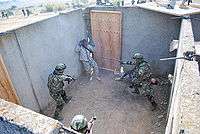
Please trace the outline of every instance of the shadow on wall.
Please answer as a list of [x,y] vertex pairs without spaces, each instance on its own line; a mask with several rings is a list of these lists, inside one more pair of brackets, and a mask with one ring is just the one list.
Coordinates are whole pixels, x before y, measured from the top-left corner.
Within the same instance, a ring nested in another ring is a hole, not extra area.
[[192,27],[194,36],[194,40],[196,41],[200,41],[200,14],[196,14],[198,15],[193,15],[190,17],[195,19],[192,19]]
[[20,126],[14,123],[11,123],[11,121],[9,121],[6,119],[2,117],[0,117],[0,132],[3,134],[33,134],[31,131],[26,128],[22,126]]

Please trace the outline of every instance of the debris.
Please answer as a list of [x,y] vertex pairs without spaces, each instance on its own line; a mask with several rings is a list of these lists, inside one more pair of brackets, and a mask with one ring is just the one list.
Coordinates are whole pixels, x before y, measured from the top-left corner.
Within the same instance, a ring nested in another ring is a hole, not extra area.
[[164,116],[163,115],[159,115],[158,118],[159,119],[163,118]]

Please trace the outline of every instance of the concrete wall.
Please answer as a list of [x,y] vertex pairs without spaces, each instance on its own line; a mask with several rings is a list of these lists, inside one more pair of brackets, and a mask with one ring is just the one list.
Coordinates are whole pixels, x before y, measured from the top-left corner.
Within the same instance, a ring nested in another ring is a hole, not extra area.
[[51,118],[40,114],[33,111],[6,101],[1,99],[0,100],[0,130],[1,134],[60,134],[61,131],[64,134],[81,134],[74,131],[70,128],[66,127],[60,122]]
[[[199,104],[200,100],[199,95],[197,95],[200,91],[199,75],[198,64],[196,61],[178,60],[176,60],[176,64],[174,74],[173,84],[172,88],[170,104],[170,110],[165,134],[175,134],[180,133],[181,129],[185,133],[190,134],[188,133],[195,134],[200,133],[199,125],[200,119],[199,108]],[[182,22],[178,48],[177,55],[178,57],[183,56],[183,53],[187,51],[194,51],[194,39],[192,28],[192,25],[190,20],[185,20],[185,18]]]
[[[13,34],[8,41],[11,44],[4,42],[4,46],[9,46],[9,48],[5,50],[5,56],[11,69],[9,70],[11,73],[14,85],[22,101],[22,103],[29,107],[29,108],[36,104],[31,103],[32,98],[31,94],[29,95],[28,93],[32,91],[35,95],[35,100],[39,102],[38,109],[44,109],[51,100],[48,91],[47,84],[47,80],[48,76],[53,70],[56,65],[61,62],[65,63],[67,66],[66,73],[70,75],[77,76],[81,73],[81,69],[77,54],[74,50],[76,45],[81,39],[85,37],[85,28],[81,10],[77,10],[66,13],[64,13],[58,16],[36,23],[16,30],[16,38],[15,40]],[[25,73],[23,77],[28,77],[28,81],[23,81],[20,74],[21,74],[21,67],[17,65],[18,72],[13,74],[13,69],[15,73],[17,69],[14,69],[15,64],[14,63],[18,64],[17,61],[13,62],[15,58],[21,62],[22,62],[20,65],[27,70],[22,73]],[[13,47],[19,47],[14,50],[17,51],[18,57],[7,55],[12,52]],[[31,108],[37,111],[39,110],[35,108]],[[24,59],[24,65],[21,60]],[[23,92],[28,92],[26,94]]]
[[[192,18],[192,25],[194,37],[195,42],[196,41],[200,41],[200,14],[195,14],[197,15],[193,15],[190,17],[194,18],[193,20]],[[198,19],[194,19],[196,18]]]
[[121,11],[123,16],[122,23],[122,59],[125,60],[130,60],[133,54],[134,53],[139,52],[143,53],[145,57],[150,63],[154,71],[159,74],[172,73],[173,71],[174,65],[174,61],[169,61],[163,62],[159,61],[159,59],[165,57],[169,57],[173,55],[169,53],[169,46],[170,42],[174,39],[178,39],[179,35],[180,25],[180,20],[171,20],[169,19],[173,16],[169,15],[155,12],[143,9],[141,9],[134,7],[126,7],[120,8],[114,7],[116,8],[110,7],[105,8],[101,7],[92,7],[91,10],[114,10]]
[[25,63],[20,50],[17,42],[14,33],[10,34],[8,34],[4,36],[1,36],[0,41],[0,53],[2,56],[5,63],[7,69],[10,75],[11,79],[12,82],[14,86],[22,104],[24,106],[33,110],[39,111],[40,110],[37,102],[34,96],[33,88],[28,75],[27,74],[27,70],[25,67]]

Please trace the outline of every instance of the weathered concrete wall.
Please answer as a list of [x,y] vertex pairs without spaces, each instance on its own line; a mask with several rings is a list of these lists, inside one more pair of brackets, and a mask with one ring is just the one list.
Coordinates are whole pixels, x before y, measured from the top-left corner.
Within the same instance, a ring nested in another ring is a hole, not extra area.
[[62,124],[58,121],[51,118],[37,113],[30,110],[14,104],[0,99],[0,122],[1,126],[0,128],[0,132],[4,134],[11,134],[15,133],[20,134],[32,134],[30,133],[39,134],[56,134],[58,133],[60,128],[62,128]]
[[[196,41],[200,41],[200,14],[195,14],[197,15],[193,15],[190,17],[194,18],[193,20],[192,18],[192,25],[194,37],[195,42]],[[198,19],[194,19],[196,18]]]
[[173,55],[169,53],[169,45],[172,40],[175,39],[177,40],[179,36],[180,26],[180,20],[171,20],[171,15],[164,14],[151,11],[134,7],[124,7],[120,8],[114,7],[116,8],[110,7],[111,8],[96,7],[92,7],[91,10],[116,10],[121,11],[123,16],[122,23],[122,59],[125,60],[130,60],[133,54],[134,53],[139,52],[143,53],[145,57],[150,63],[155,73],[163,74],[168,73],[172,73],[173,71],[174,65],[174,61],[169,61],[163,62],[159,61],[159,59],[165,57],[169,57]]
[[[169,114],[168,123],[166,129],[166,134],[172,134],[181,133],[182,130],[184,132],[182,133],[190,134],[188,133],[195,134],[200,133],[199,125],[200,119],[199,109],[200,109],[199,103],[200,101],[199,95],[200,89],[199,90],[200,84],[199,82],[200,80],[198,68],[198,65],[196,61],[178,60],[177,59],[175,68],[173,84],[171,96],[170,110]],[[179,41],[179,45],[178,49],[177,54],[178,57],[183,56],[183,53],[187,51],[194,51],[194,38],[192,30],[192,25],[190,20],[183,20],[182,22],[180,36]]]
[[68,128],[66,127],[60,122],[51,118],[32,111],[23,107],[19,106],[9,102],[0,99],[0,133],[3,134],[57,134],[63,130],[64,130],[65,134],[79,134]]
[[[3,55],[6,57],[6,63],[9,67],[9,71],[11,75],[14,85],[21,100],[24,105],[25,106],[34,110],[39,111],[39,109],[44,109],[51,100],[48,91],[47,84],[47,80],[48,76],[53,70],[56,65],[61,62],[67,65],[66,73],[73,76],[78,76],[81,71],[81,66],[78,58],[78,54],[74,52],[75,47],[81,39],[85,37],[85,25],[82,14],[82,10],[76,10],[64,13],[58,16],[23,27],[15,31],[16,35],[16,40],[14,34],[9,37],[0,37],[5,40],[2,47],[4,51]],[[13,55],[12,51],[16,52]]]
[[76,11],[73,11],[67,14],[65,14],[34,24],[17,30],[16,32],[22,52],[24,58],[26,62],[26,64],[30,77],[34,89],[41,108],[44,109],[47,105],[49,101],[49,97],[47,85],[47,80],[49,73],[51,73],[56,65],[61,62],[67,64],[66,74],[78,76],[80,73],[80,66],[77,53],[74,52],[75,47],[78,42],[84,37],[85,33],[84,26],[84,22],[82,18],[82,13],[81,9]]
[[0,53],[2,56],[5,63],[7,69],[10,75],[11,80],[14,86],[22,104],[24,106],[33,110],[39,111],[39,107],[37,102],[34,96],[33,89],[29,78],[27,74],[27,71],[24,65],[24,63],[25,63],[21,53],[17,42],[14,33],[10,34],[5,35],[7,36],[1,36],[0,41]]

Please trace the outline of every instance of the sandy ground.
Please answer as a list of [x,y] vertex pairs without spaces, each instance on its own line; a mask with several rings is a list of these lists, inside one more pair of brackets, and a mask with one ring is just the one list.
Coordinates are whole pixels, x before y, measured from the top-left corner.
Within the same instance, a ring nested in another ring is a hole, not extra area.
[[[163,134],[165,129],[166,121],[166,106],[158,108],[156,111],[151,111],[151,104],[147,100],[147,99],[139,95],[133,94],[130,91],[129,85],[125,82],[119,81],[113,81],[113,73],[107,71],[103,71],[101,76],[102,80],[101,82],[94,79],[91,81],[86,77],[83,76],[77,81],[66,88],[66,92],[72,96],[73,96],[72,100],[67,104],[65,106],[63,110],[64,120],[63,122],[67,127],[75,114],[81,114],[85,115],[88,120],[93,116],[97,116],[97,119],[95,123],[94,130],[94,134]],[[52,116],[53,112],[55,108],[55,104],[53,104],[45,111],[45,115]],[[163,92],[165,95],[167,93]]]

